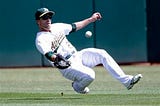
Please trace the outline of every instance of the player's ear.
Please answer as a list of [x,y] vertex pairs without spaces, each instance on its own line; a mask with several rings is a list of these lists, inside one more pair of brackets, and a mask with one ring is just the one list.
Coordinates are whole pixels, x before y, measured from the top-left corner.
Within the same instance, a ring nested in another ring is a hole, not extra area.
[[38,26],[40,21],[38,20],[36,20],[36,21],[36,22]]

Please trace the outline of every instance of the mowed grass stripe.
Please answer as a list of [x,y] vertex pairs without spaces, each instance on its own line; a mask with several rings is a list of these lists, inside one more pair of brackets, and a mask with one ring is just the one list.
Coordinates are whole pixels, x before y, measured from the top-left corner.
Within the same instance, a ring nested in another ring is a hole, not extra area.
[[65,104],[70,105],[68,104],[75,105],[105,105],[103,104],[110,105],[156,105],[160,104],[160,95],[158,94],[89,94],[85,95],[77,94],[66,94],[62,96],[60,94],[44,93],[0,93],[0,103],[15,103],[30,104],[34,104],[38,103],[43,104],[43,103],[60,104]]

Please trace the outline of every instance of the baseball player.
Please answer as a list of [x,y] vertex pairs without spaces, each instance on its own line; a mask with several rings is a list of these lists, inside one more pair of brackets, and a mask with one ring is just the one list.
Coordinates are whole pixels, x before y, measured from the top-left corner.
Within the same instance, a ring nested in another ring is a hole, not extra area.
[[80,51],[77,51],[75,47],[68,41],[66,37],[71,33],[75,32],[83,28],[89,24],[101,19],[102,17],[100,13],[98,12],[95,13],[90,17],[78,22],[70,23],[72,24],[60,23],[56,23],[52,24],[51,21],[52,16],[56,14],[54,13],[56,12],[50,11],[46,8],[41,8],[36,11],[35,16],[36,21],[39,28],[39,32],[37,34],[35,42],[37,48],[39,52],[45,56],[53,66],[58,68],[64,77],[72,81],[72,86],[74,90],[78,93],[85,94],[89,92],[89,90],[88,86],[92,83],[95,78],[95,73],[93,69],[92,68],[99,64],[102,64],[107,71],[116,79],[125,86],[128,90],[130,89],[141,79],[142,75],[138,74],[135,76],[130,75],[126,75],[123,71],[113,59],[106,51],[102,49],[92,48],[87,48]]

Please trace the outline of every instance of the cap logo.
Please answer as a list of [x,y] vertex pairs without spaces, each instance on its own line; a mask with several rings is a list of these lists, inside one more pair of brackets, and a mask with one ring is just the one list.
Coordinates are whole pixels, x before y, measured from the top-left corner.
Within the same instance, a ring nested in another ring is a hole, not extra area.
[[39,9],[38,10],[38,11],[42,12],[46,12],[50,11],[46,8],[41,8]]

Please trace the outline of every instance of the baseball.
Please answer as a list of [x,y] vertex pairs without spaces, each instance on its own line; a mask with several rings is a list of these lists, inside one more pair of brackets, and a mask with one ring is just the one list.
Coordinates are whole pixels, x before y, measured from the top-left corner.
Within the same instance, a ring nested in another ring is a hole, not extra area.
[[88,38],[92,36],[92,32],[90,31],[86,31],[85,36]]

